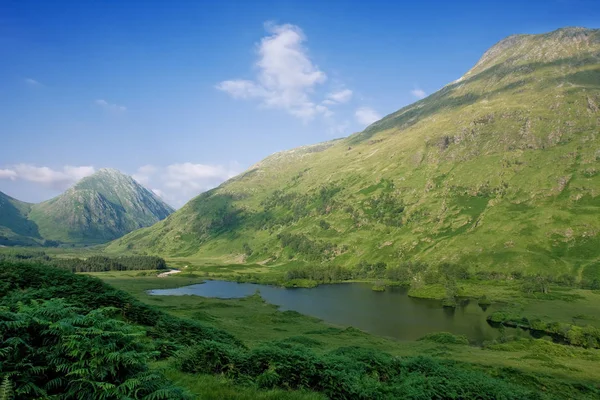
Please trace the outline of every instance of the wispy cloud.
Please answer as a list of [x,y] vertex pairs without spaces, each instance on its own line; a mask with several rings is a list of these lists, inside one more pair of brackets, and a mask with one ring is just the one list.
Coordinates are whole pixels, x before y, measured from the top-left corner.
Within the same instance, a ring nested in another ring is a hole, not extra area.
[[205,191],[215,187],[238,174],[241,170],[240,165],[234,162],[227,165],[197,164],[197,163],[184,162],[186,163],[177,163],[162,167],[151,165],[144,165],[132,176],[140,183],[150,188],[153,192],[166,201],[176,207],[180,207],[192,198]]
[[359,107],[355,112],[355,116],[357,121],[362,125],[369,125],[383,117],[373,109],[369,107]]
[[17,174],[14,170],[8,169],[0,169],[0,179],[5,179],[16,180],[17,178]]
[[100,99],[96,99],[94,103],[98,106],[104,109],[114,112],[124,112],[128,109],[125,106],[107,102],[106,100]]
[[353,94],[352,90],[348,89],[345,89],[330,93],[329,93],[323,103],[326,104],[331,105],[345,103],[351,100]]
[[223,81],[216,85],[216,88],[229,94],[235,99],[259,99],[263,107],[282,109],[293,115],[306,121],[311,119],[320,114],[326,115],[329,111],[326,106],[311,99],[316,86],[325,82],[327,78],[326,74],[317,67],[310,58],[307,49],[302,45],[306,40],[304,33],[299,27],[291,24],[277,25],[267,23],[265,25],[268,35],[263,38],[257,46],[258,60],[256,64],[258,71],[255,79],[251,80],[236,79]]
[[93,174],[95,170],[93,166],[64,166],[60,169],[54,169],[44,166],[40,167],[29,164],[18,164],[4,169],[0,169],[0,179],[20,180],[32,182],[58,190],[64,190],[79,180],[86,176]]
[[426,97],[427,95],[425,91],[419,88],[414,88],[416,89],[411,90],[411,94],[415,97],[419,99],[422,99]]
[[165,194],[162,190],[158,189],[154,188],[156,189],[151,189],[153,193],[162,199],[166,201],[167,200]]
[[32,87],[37,86],[41,86],[42,84],[38,81],[32,78],[25,78],[24,80],[25,84]]

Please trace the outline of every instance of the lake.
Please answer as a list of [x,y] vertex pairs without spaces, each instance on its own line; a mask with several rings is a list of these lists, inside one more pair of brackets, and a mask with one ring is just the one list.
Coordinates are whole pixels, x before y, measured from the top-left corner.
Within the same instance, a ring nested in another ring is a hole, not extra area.
[[204,283],[171,289],[152,290],[147,292],[152,295],[192,295],[224,299],[245,297],[254,294],[258,289],[261,295],[267,302],[279,306],[281,310],[291,310],[321,319],[329,323],[341,326],[351,326],[373,334],[404,340],[415,340],[429,333],[436,332],[449,332],[466,336],[472,341],[478,343],[499,337],[501,332],[487,323],[486,316],[493,311],[493,306],[484,311],[475,301],[464,301],[454,309],[442,307],[440,301],[410,298],[407,294],[407,289],[398,287],[386,288],[386,292],[374,292],[370,284],[358,283],[332,284],[320,285],[315,288],[284,288],[266,285],[210,280]]

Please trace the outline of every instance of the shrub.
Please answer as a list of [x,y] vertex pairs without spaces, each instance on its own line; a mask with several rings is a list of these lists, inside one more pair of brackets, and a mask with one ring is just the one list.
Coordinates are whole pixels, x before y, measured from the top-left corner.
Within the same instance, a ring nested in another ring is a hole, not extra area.
[[437,333],[431,333],[424,336],[418,339],[420,341],[429,341],[444,344],[455,344],[468,345],[469,342],[466,336],[462,335],[456,335],[446,332],[441,332]]
[[236,370],[236,367],[243,362],[243,354],[233,347],[229,345],[209,340],[204,340],[194,346],[187,349],[179,358],[179,367],[183,372],[192,373],[219,374],[229,374]]
[[145,334],[143,330],[110,317],[116,309],[101,308],[85,313],[62,300],[51,300],[38,302],[20,303],[16,312],[0,311],[0,354],[2,358],[0,365],[0,376],[13,387],[15,398],[105,398],[109,399],[126,398],[136,399],[153,398],[183,399],[188,397],[182,390],[174,386],[160,374],[149,369],[147,362],[159,355],[150,344],[142,339]]

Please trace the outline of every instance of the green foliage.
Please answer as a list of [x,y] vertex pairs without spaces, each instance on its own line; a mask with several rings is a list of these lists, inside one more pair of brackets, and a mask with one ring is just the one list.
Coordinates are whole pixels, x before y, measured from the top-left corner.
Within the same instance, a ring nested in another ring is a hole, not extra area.
[[[136,279],[108,273],[101,275],[112,284],[132,292],[144,301],[155,304],[175,314],[210,322],[233,333],[252,349],[270,342],[281,342],[309,347],[318,355],[323,355],[341,346],[355,346],[366,347],[377,355],[383,350],[406,361],[418,355],[449,358],[464,362],[455,364],[460,368],[477,371],[507,382],[527,387],[530,391],[545,393],[548,398],[596,399],[599,393],[594,383],[598,381],[598,372],[593,363],[598,361],[599,350],[579,348],[573,346],[555,345],[576,352],[555,360],[552,366],[540,363],[537,359],[521,359],[527,354],[517,349],[502,353],[473,346],[444,344],[428,341],[400,342],[370,335],[352,328],[342,329],[328,326],[325,322],[293,312],[278,311],[276,306],[266,303],[256,295],[248,298],[224,300],[191,296],[149,296],[145,290],[160,287],[177,287],[191,283],[178,275],[169,280],[153,278]],[[245,375],[233,377],[229,374],[219,374],[215,379],[223,379],[231,389],[218,395],[201,387],[207,378],[203,375],[185,374],[186,387],[196,387],[197,397],[218,398],[262,398],[267,392],[261,391],[251,396],[244,394],[258,389],[258,379],[249,378]],[[559,301],[536,301],[535,304],[543,307],[539,312],[554,316],[555,308],[565,312],[569,321],[571,313],[578,311],[596,315],[593,305],[583,301],[565,304]],[[506,288],[495,283],[474,281],[461,283],[461,290],[467,287],[477,288],[495,300],[498,293],[505,290],[511,292],[518,288],[518,282]],[[274,372],[267,371],[261,379],[261,386],[270,387]],[[512,335],[518,335],[520,331],[506,329],[507,334],[503,342]],[[350,366],[341,362],[338,368],[343,371]],[[299,396],[302,391],[291,391],[289,395]],[[590,300],[597,301],[597,295],[590,294]],[[404,394],[399,394],[390,398],[405,398]],[[520,336],[531,337],[527,332],[522,332]],[[528,314],[533,312],[530,307],[526,307]],[[240,350],[244,354],[248,354],[248,350]],[[408,384],[407,393],[412,389]],[[339,381],[332,379],[334,385]],[[180,376],[173,372],[171,376]],[[278,394],[283,398],[288,395]],[[554,358],[551,352],[548,357]],[[590,319],[593,324],[598,322]]]
[[487,307],[491,305],[493,303],[486,297],[488,296],[484,295],[478,300],[478,305],[482,307]]
[[3,378],[3,397],[9,398],[10,388],[14,387],[14,396],[18,398],[54,398],[69,399],[73,398],[140,399],[160,398],[179,399],[188,398],[181,389],[173,386],[159,373],[150,370],[147,363],[158,354],[143,339],[145,331],[109,317],[118,309],[101,308],[85,313],[62,300],[50,300],[41,302],[19,303],[15,311],[0,311],[0,350],[1,357],[0,374]]
[[302,279],[314,281],[320,283],[326,283],[337,282],[347,280],[353,278],[353,273],[349,269],[336,265],[327,265],[322,267],[309,265],[310,266],[292,268],[286,271],[284,278],[287,281],[297,280]]
[[591,289],[600,289],[600,262],[590,264],[583,269],[582,278],[582,286]]
[[242,350],[212,342],[206,342],[197,345],[180,356],[178,364],[183,371],[224,374],[242,383],[250,381],[263,388],[307,389],[321,392],[331,399],[403,398],[408,399],[445,398],[478,399],[500,399],[545,398],[541,394],[464,367],[458,364],[420,357],[401,359],[379,351],[353,347],[339,349],[319,356],[307,348],[283,343],[266,344],[251,350]]
[[441,332],[435,333],[428,334],[418,339],[418,340],[423,341],[429,341],[438,343],[443,344],[457,344],[468,345],[469,342],[466,336],[462,335],[456,335],[446,332]]
[[363,208],[365,215],[369,217],[370,220],[389,226],[393,226],[398,227],[402,226],[402,214],[405,209],[405,207],[401,199],[399,199],[389,192],[385,192],[379,196],[369,198],[363,202]]
[[201,340],[214,340],[238,346],[242,344],[230,334],[195,321],[178,318],[158,310],[139,301],[129,294],[115,289],[96,278],[83,275],[77,275],[65,270],[34,264],[0,262],[0,305],[11,306],[19,301],[48,300],[59,298],[65,299],[68,303],[87,311],[102,307],[115,307],[119,309],[122,317],[128,322],[146,327],[149,335],[154,338],[166,339],[181,345],[188,345]]
[[10,375],[5,375],[0,384],[0,400],[12,400],[14,397],[14,393],[13,384],[9,376]]
[[287,225],[306,217],[311,216],[321,216],[330,213],[336,205],[335,197],[337,193],[341,191],[341,187],[334,185],[324,185],[312,190],[306,194],[302,194],[292,191],[275,190],[266,199],[262,201],[263,211],[256,216],[251,223],[257,226],[268,227],[273,227],[279,225]]
[[42,251],[17,249],[0,252],[0,262],[5,261],[25,262],[35,264],[41,264],[64,269],[74,272],[92,272],[115,271],[140,270],[162,270],[168,268],[164,259],[154,256],[121,256],[117,257],[93,256],[84,259],[74,258],[52,258]]
[[220,373],[232,374],[236,371],[237,365],[243,363],[244,354],[237,348],[234,348],[225,344],[213,341],[203,341],[190,348],[179,356],[178,362],[178,366],[183,372],[192,373]]
[[168,268],[164,259],[154,256],[123,256],[117,257],[93,256],[85,259],[55,259],[53,263],[56,267],[67,269],[73,272],[92,272],[115,271],[140,270],[164,270]]
[[21,202],[1,192],[0,193],[0,221],[0,245],[23,245],[28,246],[40,243],[41,239],[36,225],[30,221],[27,217],[31,209],[31,204]]
[[366,260],[361,260],[356,266],[353,274],[355,278],[380,278],[385,277],[387,264],[384,262],[377,262],[372,264],[365,261]]
[[386,289],[386,284],[380,281],[378,281],[372,286],[372,290],[378,292],[384,292]]
[[574,346],[579,346],[589,348],[600,348],[600,329],[591,325],[584,326],[580,326],[572,324],[552,322],[545,322],[538,319],[530,319],[511,313],[500,311],[496,311],[488,316],[486,319],[492,323],[532,330],[546,334],[558,340]]
[[307,236],[300,234],[281,233],[277,236],[283,248],[288,248],[295,253],[301,253],[307,260],[314,261],[319,261],[328,259],[332,254],[333,251],[336,247],[336,245],[327,242],[310,240]]
[[538,292],[544,294],[548,294],[550,289],[549,289],[551,278],[546,276],[539,274],[532,276],[526,276],[524,282],[522,286],[522,290],[526,293],[530,294]]

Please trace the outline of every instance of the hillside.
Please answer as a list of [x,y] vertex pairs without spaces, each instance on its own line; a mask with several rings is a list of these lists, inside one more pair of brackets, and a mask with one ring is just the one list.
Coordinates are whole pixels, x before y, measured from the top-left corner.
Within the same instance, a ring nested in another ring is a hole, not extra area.
[[17,244],[26,245],[35,244],[37,239],[41,239],[36,225],[30,221],[27,217],[31,209],[32,204],[22,202],[0,192],[0,245]]
[[565,28],[547,34],[510,36],[492,47],[469,72],[432,95],[383,118],[359,133],[346,138],[274,154],[217,188],[199,196],[164,221],[129,234],[108,245],[108,251],[118,252],[128,250],[165,256],[217,258],[229,262],[280,264],[291,262],[327,263],[346,266],[362,261],[395,264],[407,260],[459,262],[472,268],[508,272],[518,270],[579,276],[584,268],[600,258],[600,30]]
[[67,243],[90,244],[107,242],[139,228],[148,226],[167,217],[174,210],[155,195],[130,177],[112,169],[101,169],[96,173],[83,179],[65,192],[57,197],[38,204],[23,203],[8,197],[0,197],[0,203],[3,209],[0,215],[0,232],[11,231],[12,235],[2,234],[8,238],[6,244],[31,244],[35,243],[46,244]]

